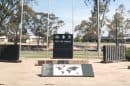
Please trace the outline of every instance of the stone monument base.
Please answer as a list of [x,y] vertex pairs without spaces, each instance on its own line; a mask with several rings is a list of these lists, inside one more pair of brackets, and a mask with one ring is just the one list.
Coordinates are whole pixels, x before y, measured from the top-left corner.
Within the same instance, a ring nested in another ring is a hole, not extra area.
[[44,77],[94,77],[94,74],[93,69],[91,64],[43,64],[42,67],[41,72],[41,76]]
[[16,63],[21,63],[23,61],[21,60],[0,60],[0,62],[5,62]]
[[88,64],[88,60],[86,59],[46,59],[42,60],[38,60],[38,62],[34,65],[37,66],[42,66],[44,64]]

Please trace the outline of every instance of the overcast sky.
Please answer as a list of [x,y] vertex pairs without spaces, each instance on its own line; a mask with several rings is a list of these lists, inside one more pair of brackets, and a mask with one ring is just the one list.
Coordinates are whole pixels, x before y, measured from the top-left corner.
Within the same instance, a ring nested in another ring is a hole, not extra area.
[[[72,0],[49,0],[51,1],[50,6],[50,12],[54,13],[57,16],[65,22],[65,25],[57,32],[61,33],[68,32],[72,33],[73,29],[72,28]],[[84,0],[73,0],[74,2],[73,1],[74,5],[74,26],[79,24],[82,20],[87,20],[88,18],[91,14],[90,11],[91,13],[91,5],[86,6],[84,3]],[[126,9],[126,10],[130,10],[130,0],[116,0],[115,2],[111,2],[110,7],[110,11],[107,16],[112,17],[114,13],[115,9],[117,9],[120,4],[124,4]],[[31,5],[35,11],[40,12],[48,12],[48,0],[37,0],[37,4],[35,4],[35,3]]]

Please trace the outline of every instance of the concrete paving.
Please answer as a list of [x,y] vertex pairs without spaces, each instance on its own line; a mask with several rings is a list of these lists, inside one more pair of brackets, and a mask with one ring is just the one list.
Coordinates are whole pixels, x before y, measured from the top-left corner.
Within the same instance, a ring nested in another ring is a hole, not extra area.
[[94,69],[95,77],[41,77],[37,76],[41,73],[41,67],[39,66],[34,66],[37,62],[38,59],[24,59],[23,57],[22,62],[23,63],[12,63],[0,62],[0,86],[130,86],[130,69],[128,69],[128,66],[130,66],[130,62],[124,62],[110,63],[106,64],[100,63],[100,60],[98,59],[90,59],[89,62],[90,63],[92,64]]

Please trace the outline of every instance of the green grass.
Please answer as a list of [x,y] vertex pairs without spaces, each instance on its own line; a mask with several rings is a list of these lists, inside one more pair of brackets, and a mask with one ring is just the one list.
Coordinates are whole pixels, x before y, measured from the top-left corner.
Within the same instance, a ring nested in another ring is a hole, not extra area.
[[47,57],[47,52],[45,51],[22,51],[21,54],[22,57],[29,58],[46,58],[51,57],[52,53],[53,52],[49,52]]
[[126,52],[126,58],[129,62],[130,60],[130,49],[127,49]]
[[126,52],[126,56],[130,56],[130,49],[127,49]]
[[[48,55],[46,51],[22,51],[21,54],[22,57],[27,58],[52,58],[53,56],[53,52],[51,51],[48,52]],[[98,52],[94,51],[74,51],[73,53],[73,57],[76,58],[98,58]],[[102,54],[101,52],[101,57],[99,58],[102,58]]]

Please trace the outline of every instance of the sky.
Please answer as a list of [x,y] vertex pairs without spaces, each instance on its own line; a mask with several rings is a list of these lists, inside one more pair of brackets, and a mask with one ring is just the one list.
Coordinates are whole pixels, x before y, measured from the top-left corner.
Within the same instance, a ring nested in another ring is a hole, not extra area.
[[[73,0],[73,5],[74,3],[73,8],[74,6],[73,13],[73,17],[72,16],[72,0],[49,0],[51,1],[50,3],[50,7],[48,7],[48,0],[37,0],[37,3],[35,3],[31,4],[32,7],[35,11],[40,12],[45,12],[47,13],[49,9],[50,14],[51,13],[55,13],[54,14],[65,22],[65,25],[58,30],[58,33],[63,33],[65,32],[74,33],[73,30],[74,32],[74,28],[72,28],[72,22],[73,20],[74,21],[74,27],[79,24],[80,24],[82,20],[88,20],[89,16],[91,16],[91,9],[92,9],[91,5],[87,4],[89,5],[87,7],[84,3],[84,0]],[[112,18],[115,11],[115,9],[117,9],[120,4],[124,4],[124,5],[126,9],[126,10],[130,10],[130,0],[116,0],[115,2],[111,2],[110,7],[109,5],[109,10],[110,10],[108,14],[106,15],[111,18]],[[74,18],[72,19],[74,20],[71,19]]]

